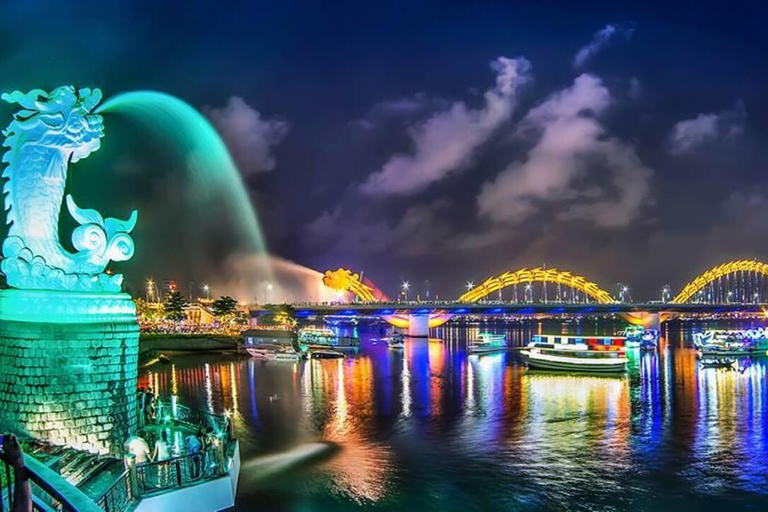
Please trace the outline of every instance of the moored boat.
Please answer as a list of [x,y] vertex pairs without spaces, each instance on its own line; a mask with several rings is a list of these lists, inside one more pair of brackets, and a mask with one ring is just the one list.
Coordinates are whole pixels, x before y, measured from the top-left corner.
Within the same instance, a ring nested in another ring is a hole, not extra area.
[[506,337],[504,334],[497,334],[484,332],[477,335],[476,339],[471,340],[468,344],[468,353],[473,354],[482,354],[507,350]]
[[533,369],[568,372],[607,374],[618,374],[626,371],[628,362],[624,344],[625,338],[618,336],[580,336],[558,335],[536,335],[528,345],[521,353],[525,358],[529,368]]
[[389,349],[398,350],[404,348],[404,338],[402,334],[396,333],[390,337],[385,340]]
[[330,349],[310,349],[309,354],[310,358],[315,359],[334,359],[343,358],[346,356],[341,352]]

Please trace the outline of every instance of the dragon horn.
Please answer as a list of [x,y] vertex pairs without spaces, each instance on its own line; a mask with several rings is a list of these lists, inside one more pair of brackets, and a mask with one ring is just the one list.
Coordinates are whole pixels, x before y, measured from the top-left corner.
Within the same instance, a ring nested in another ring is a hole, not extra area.
[[3,93],[0,97],[3,100],[9,103],[16,103],[27,109],[37,110],[38,109],[36,100],[41,96],[48,97],[47,93],[41,89],[34,89],[26,93],[17,90],[10,93]]
[[91,91],[90,89],[81,89],[81,92],[88,91],[88,93],[85,97],[83,101],[83,105],[89,112],[98,105],[102,98],[102,93],[100,89],[96,88]]

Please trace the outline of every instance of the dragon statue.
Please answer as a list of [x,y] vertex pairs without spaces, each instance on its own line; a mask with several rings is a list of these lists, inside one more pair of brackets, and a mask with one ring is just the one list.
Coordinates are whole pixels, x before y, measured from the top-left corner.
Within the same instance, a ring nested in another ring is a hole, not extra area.
[[133,211],[127,221],[104,217],[96,210],[80,208],[69,193],[66,197],[67,210],[79,225],[72,233],[71,242],[77,252],[69,252],[60,243],[58,229],[60,212],[63,201],[69,163],[81,160],[100,148],[100,139],[103,135],[103,117],[92,112],[101,100],[101,90],[63,86],[55,89],[49,94],[39,88],[26,93],[17,91],[0,96],[5,101],[22,107],[4,132],[6,152],[1,160],[8,164],[1,176],[7,180],[3,188],[8,235],[3,244],[0,268],[7,278],[7,284],[13,288],[94,292],[120,292],[123,275],[103,273],[109,261],[126,261],[134,255],[134,243],[129,234],[136,225],[137,212]]

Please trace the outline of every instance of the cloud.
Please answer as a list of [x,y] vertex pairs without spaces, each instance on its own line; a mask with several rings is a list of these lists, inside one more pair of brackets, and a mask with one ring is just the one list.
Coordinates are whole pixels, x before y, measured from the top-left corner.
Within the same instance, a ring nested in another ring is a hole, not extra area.
[[650,191],[651,170],[643,165],[633,147],[607,135],[597,118],[613,103],[610,94],[599,78],[587,73],[577,77],[572,86],[553,95],[529,112],[521,122],[517,132],[522,135],[532,134],[539,137],[525,159],[516,161],[503,170],[493,181],[484,184],[478,197],[479,215],[494,223],[509,227],[517,225],[545,209],[561,220],[583,219],[601,227],[627,226],[636,218]]
[[628,27],[623,27],[609,24],[595,33],[591,41],[580,49],[573,58],[573,67],[578,69],[582,67],[592,58],[601,51],[616,37],[622,37],[629,39],[633,33],[633,29]]
[[273,170],[277,164],[271,149],[281,143],[289,129],[289,124],[285,121],[277,119],[263,119],[260,113],[249,105],[241,97],[231,96],[225,107],[217,108],[205,106],[202,111],[211,121],[227,145],[241,173],[246,176]]
[[517,103],[517,93],[521,87],[530,81],[530,63],[523,58],[511,59],[499,56],[491,65],[497,75],[495,86],[484,93],[485,105],[479,109],[470,109],[462,102],[453,103],[448,109],[440,111],[424,122],[413,127],[409,132],[415,148],[412,155],[397,154],[391,157],[379,172],[372,173],[360,188],[366,194],[379,196],[415,194],[431,184],[439,181],[468,164],[475,149],[486,141],[500,124],[509,119]]
[[746,113],[743,103],[739,101],[733,109],[715,113],[700,113],[694,118],[681,121],[675,124],[670,133],[669,142],[670,152],[678,155],[690,152],[704,143],[720,139],[734,138],[743,134],[746,120]]
[[417,93],[411,96],[390,100],[384,101],[374,104],[363,118],[352,121],[350,124],[367,130],[375,128],[385,123],[395,120],[403,120],[411,118],[415,116],[423,116],[428,113],[440,110],[444,110],[450,106],[450,103],[443,99],[430,96],[424,93]]
[[380,254],[385,251],[391,254],[409,257],[427,255],[439,249],[449,233],[450,228],[443,214],[451,207],[447,200],[437,200],[431,203],[413,206],[406,210],[398,221],[392,224],[363,209],[353,214],[346,214],[340,206],[333,211],[325,213],[305,227],[304,233],[308,242],[313,245],[330,245],[344,247],[347,252],[358,254]]

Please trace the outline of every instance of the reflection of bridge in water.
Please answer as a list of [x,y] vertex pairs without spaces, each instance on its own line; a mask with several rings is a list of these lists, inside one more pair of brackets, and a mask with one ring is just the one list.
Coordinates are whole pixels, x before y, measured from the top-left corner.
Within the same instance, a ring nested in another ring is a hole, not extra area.
[[[571,272],[546,267],[525,268],[490,277],[476,287],[468,283],[468,291],[453,301],[392,301],[370,281],[364,281],[360,275],[345,269],[325,272],[323,283],[338,291],[340,300],[336,303],[298,306],[298,317],[319,316],[379,316],[396,327],[407,328],[413,336],[426,336],[429,328],[439,326],[455,315],[581,315],[621,314],[633,323],[657,328],[663,319],[682,314],[716,314],[763,311],[768,301],[768,264],[752,260],[736,260],[711,268],[687,284],[672,298],[669,289],[665,287],[660,301],[634,302],[625,300],[626,287],[621,288],[618,299],[597,284]],[[506,289],[508,293],[506,301],[501,291]]]

